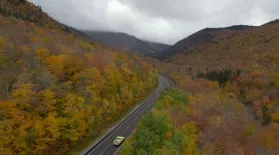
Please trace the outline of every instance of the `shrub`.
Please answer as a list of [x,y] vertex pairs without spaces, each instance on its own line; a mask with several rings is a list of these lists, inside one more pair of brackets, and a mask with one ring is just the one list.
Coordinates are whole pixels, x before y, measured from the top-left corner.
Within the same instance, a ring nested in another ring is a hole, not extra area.
[[269,124],[271,121],[271,116],[269,114],[265,114],[264,116],[263,114],[263,120],[262,124],[265,126]]
[[[231,69],[226,69],[218,71],[213,71],[205,73],[206,74],[202,73],[200,73],[196,76],[200,78],[205,78],[211,81],[217,81],[221,84],[223,84],[228,81],[232,80],[232,75],[233,73]],[[240,74],[240,71],[238,71],[238,74]]]

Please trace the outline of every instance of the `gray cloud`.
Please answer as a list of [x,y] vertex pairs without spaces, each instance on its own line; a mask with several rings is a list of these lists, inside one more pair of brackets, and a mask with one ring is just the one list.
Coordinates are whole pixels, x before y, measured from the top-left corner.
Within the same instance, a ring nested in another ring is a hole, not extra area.
[[279,1],[277,0],[204,0],[29,0],[37,5],[41,5],[44,11],[61,22],[80,29],[85,29],[124,32],[138,37],[139,38],[152,41],[172,44],[201,29],[207,27],[222,27],[239,24],[254,25],[260,25],[272,20],[279,18]]

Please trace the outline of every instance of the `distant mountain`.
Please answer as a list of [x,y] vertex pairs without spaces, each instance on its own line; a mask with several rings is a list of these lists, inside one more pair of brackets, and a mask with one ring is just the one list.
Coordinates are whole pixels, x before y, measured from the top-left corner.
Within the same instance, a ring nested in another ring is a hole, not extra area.
[[271,21],[263,25],[271,24],[275,24],[279,23],[279,19],[278,19]]
[[278,30],[279,28],[279,21],[275,20],[259,26],[249,27],[251,26],[235,26],[226,28],[216,29],[205,29],[198,32],[179,42],[166,51],[174,53],[169,53],[162,59],[166,62],[169,62],[175,64],[186,66],[192,70],[198,71],[205,71],[208,69],[212,69],[233,68],[236,66],[243,66],[250,69],[254,65],[258,65],[260,64],[272,68],[272,61],[266,61],[267,58],[273,59],[278,58],[279,44],[278,46],[279,34]]
[[67,29],[67,30],[76,35],[81,36],[84,38],[89,39],[91,39],[88,35],[81,31],[77,29],[70,26],[65,25],[65,26]]
[[160,53],[159,53],[160,55],[162,51],[167,50],[170,46],[170,45],[159,43],[150,42],[146,41],[147,45],[148,43],[149,45],[150,46],[154,49],[158,51],[160,51]]
[[241,25],[236,25],[234,26],[222,28],[206,28],[199,31],[182,40],[178,42],[162,53],[162,56],[165,57],[177,54],[182,52],[187,55],[187,54],[191,54],[195,49],[204,44],[215,40],[216,39],[222,39],[230,37],[234,35],[242,32],[248,29],[253,28],[253,26]]
[[96,40],[105,45],[110,46],[113,48],[125,51],[133,52],[137,52],[146,56],[156,56],[161,54],[159,53],[170,47],[169,45],[144,41],[139,39],[134,36],[125,33],[115,32],[94,31],[93,31],[82,31],[89,36],[94,40]]

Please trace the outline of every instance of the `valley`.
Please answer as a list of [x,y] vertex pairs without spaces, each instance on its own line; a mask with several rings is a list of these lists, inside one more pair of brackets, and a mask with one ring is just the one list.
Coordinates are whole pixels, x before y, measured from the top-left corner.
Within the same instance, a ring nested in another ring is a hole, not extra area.
[[[161,11],[158,24],[153,11],[142,13],[144,6],[137,4],[141,7],[137,10],[132,2],[109,1],[106,9],[97,10],[108,11],[105,15],[92,21],[80,20],[86,17],[95,17],[97,13],[89,9],[86,13],[87,6],[94,8],[98,1],[67,2],[55,13],[54,3],[22,0],[1,0],[0,5],[0,154],[7,155],[17,154],[52,155],[68,154],[149,155],[228,155],[279,155],[279,21],[275,20],[256,25],[237,25],[222,27],[204,27],[171,45],[171,38],[165,45],[166,39],[161,36],[184,34],[187,24],[181,30],[175,27],[180,18],[178,14],[171,18],[171,11],[166,18]],[[65,14],[69,8],[77,14],[83,11],[83,16],[77,16],[80,23],[75,23],[67,17],[69,25],[49,15]],[[121,12],[110,12],[118,9],[129,11],[136,9],[126,19]],[[125,140],[118,146],[113,146],[116,136],[123,136]],[[136,32],[141,30],[143,38],[126,33],[125,29]],[[140,22],[129,26],[121,22],[130,19],[129,23],[135,19]],[[79,11],[73,6],[87,4]],[[103,30],[95,30],[101,20]],[[149,20],[145,19],[146,15],[154,17]],[[154,28],[162,34],[153,32]],[[49,11],[50,5],[54,11]],[[147,35],[144,31],[152,33]]]

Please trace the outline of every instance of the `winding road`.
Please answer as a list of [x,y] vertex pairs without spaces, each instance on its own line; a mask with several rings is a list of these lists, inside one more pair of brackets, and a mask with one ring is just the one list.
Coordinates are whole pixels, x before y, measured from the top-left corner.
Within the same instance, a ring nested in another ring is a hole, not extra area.
[[158,87],[151,96],[150,96],[137,108],[132,112],[122,121],[117,125],[108,133],[86,152],[85,155],[101,155],[99,154],[106,155],[113,155],[117,153],[121,147],[121,146],[117,147],[112,145],[114,140],[117,136],[122,136],[126,138],[128,138],[132,133],[136,127],[137,124],[140,118],[146,113],[150,111],[153,107],[156,100],[160,95],[161,92],[165,89],[169,87],[170,87],[170,83],[168,79],[164,77],[159,75],[158,78],[159,82],[159,86]]

